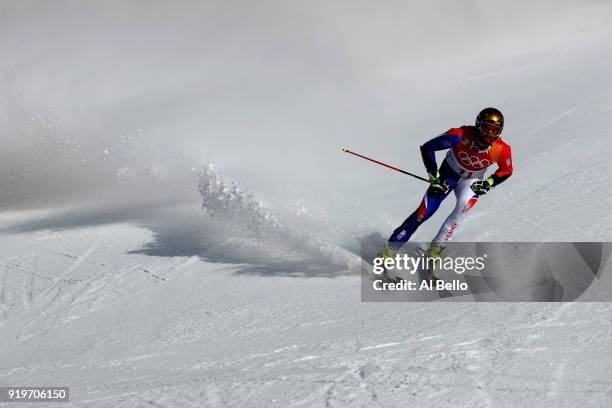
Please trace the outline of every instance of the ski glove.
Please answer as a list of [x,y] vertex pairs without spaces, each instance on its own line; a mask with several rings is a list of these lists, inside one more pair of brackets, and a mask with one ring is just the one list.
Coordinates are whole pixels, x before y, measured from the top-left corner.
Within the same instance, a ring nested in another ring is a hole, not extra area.
[[448,184],[443,180],[438,171],[437,175],[429,174],[430,187],[429,187],[432,192],[433,193],[437,194],[442,195],[448,192],[449,188]]
[[492,187],[493,181],[492,177],[488,179],[483,181],[477,181],[471,184],[471,188],[474,193],[478,195],[482,195],[486,194]]

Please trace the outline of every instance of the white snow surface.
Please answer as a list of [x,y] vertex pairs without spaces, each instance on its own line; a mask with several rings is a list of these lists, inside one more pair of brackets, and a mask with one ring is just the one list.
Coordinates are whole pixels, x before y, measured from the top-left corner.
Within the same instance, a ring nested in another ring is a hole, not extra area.
[[[515,175],[479,202],[458,237],[467,241],[611,241],[610,122],[612,115],[612,6],[602,1],[486,2],[498,8],[483,10],[483,2],[471,1],[463,8],[442,0],[443,14],[415,2],[294,4],[265,1],[257,9],[240,2],[134,2],[109,1],[101,5],[59,1],[53,7],[26,1],[4,6],[1,22],[0,179],[0,385],[70,386],[71,407],[545,407],[612,407],[612,308],[609,303],[361,303],[358,244],[368,234],[388,235],[420,202],[423,184],[340,153],[343,144],[417,173],[420,169],[418,144],[451,127],[470,122],[482,106],[497,105],[506,115],[505,139],[513,148]],[[452,198],[415,235],[415,240],[429,241],[451,207]]]

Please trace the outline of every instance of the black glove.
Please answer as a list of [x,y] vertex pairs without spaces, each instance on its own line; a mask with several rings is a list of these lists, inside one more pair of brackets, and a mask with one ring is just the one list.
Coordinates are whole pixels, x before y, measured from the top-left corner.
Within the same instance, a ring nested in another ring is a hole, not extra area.
[[429,174],[430,187],[429,188],[433,194],[443,195],[448,192],[449,188],[448,184],[443,180],[438,171],[437,175]]
[[474,193],[478,195],[483,195],[487,193],[492,187],[492,182],[491,178],[483,181],[477,181],[471,184],[471,188]]

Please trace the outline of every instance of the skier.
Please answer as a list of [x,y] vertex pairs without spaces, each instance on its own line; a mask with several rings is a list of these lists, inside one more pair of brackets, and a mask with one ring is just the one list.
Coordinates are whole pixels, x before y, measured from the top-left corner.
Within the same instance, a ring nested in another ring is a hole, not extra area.
[[[499,138],[503,130],[504,120],[502,113],[494,108],[486,108],[479,113],[474,126],[463,126],[452,129],[430,140],[420,147],[423,161],[429,177],[430,184],[419,206],[393,233],[389,239],[388,245],[377,256],[384,258],[394,258],[397,252],[410,238],[420,225],[434,214],[444,199],[454,190],[457,202],[454,209],[444,222],[431,244],[427,253],[428,258],[439,258],[444,247],[454,236],[470,210],[476,203],[479,197],[511,176],[512,172],[511,147]],[[436,162],[435,151],[449,149],[439,169]],[[491,176],[485,179],[486,168],[495,163],[499,167]],[[429,271],[429,278],[435,280],[433,272]]]

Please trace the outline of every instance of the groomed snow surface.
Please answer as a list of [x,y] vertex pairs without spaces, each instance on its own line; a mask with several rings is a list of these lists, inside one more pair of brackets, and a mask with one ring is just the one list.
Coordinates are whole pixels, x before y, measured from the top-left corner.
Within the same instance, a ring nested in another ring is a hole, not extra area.
[[[44,230],[2,235],[1,247],[2,269],[0,353],[0,383],[11,385],[70,385],[72,407],[192,406],[219,407],[327,406],[512,407],[522,406],[575,407],[588,402],[588,406],[607,407],[612,400],[610,353],[612,313],[609,303],[524,304],[520,303],[360,303],[360,278],[347,272],[323,277],[317,270],[292,277],[297,272],[255,262],[240,265],[207,261],[206,256],[215,252],[214,244],[199,255],[157,252],[142,247],[156,239],[148,228],[127,223],[117,223],[66,229],[59,224]],[[190,251],[188,243],[177,248]]]
[[[373,234],[385,237],[419,204],[424,184],[340,153],[343,145],[417,173],[421,168],[417,145],[452,126],[470,123],[478,110],[489,105],[500,107],[508,119],[503,138],[513,147],[515,175],[479,202],[458,237],[466,241],[612,241],[612,189],[610,185],[610,121],[612,111],[612,34],[608,27],[612,9],[603,1],[559,1],[497,3],[498,11],[485,11],[474,1],[465,9],[448,0],[432,11],[416,2],[391,2],[382,6],[261,2],[258,8],[218,3],[108,2],[101,5],[58,2],[53,7],[19,1],[1,12],[0,231],[0,386],[70,386],[71,407],[551,407],[612,407],[612,306],[608,303],[488,303],[424,302],[361,303],[359,241]],[[452,197],[413,239],[429,241],[453,204]]]

